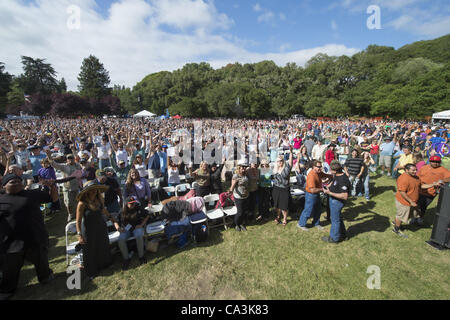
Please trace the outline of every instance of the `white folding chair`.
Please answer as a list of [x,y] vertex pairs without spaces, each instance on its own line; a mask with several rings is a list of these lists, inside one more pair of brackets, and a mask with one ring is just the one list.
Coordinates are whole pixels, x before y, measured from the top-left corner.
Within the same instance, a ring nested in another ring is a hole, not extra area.
[[[184,184],[180,184],[175,187],[175,196],[177,196],[178,197],[183,195],[188,192],[191,188],[190,184],[186,183]],[[183,194],[180,194],[181,193]]]
[[289,180],[290,183],[293,184],[297,184],[297,177],[295,176],[291,176]]
[[168,187],[163,187],[163,190],[168,194],[174,194],[176,190],[174,186],[170,186]]
[[181,181],[185,181],[186,179],[186,175],[179,175],[180,182]]
[[[190,223],[193,225],[200,224],[206,222],[207,226],[208,224],[208,218],[204,212],[205,212],[205,207],[204,203],[203,204],[202,209],[198,212],[189,216]],[[199,198],[199,197],[195,197],[187,200],[189,203],[193,201],[194,199]],[[201,198],[203,202],[204,202],[204,201],[203,198],[200,197]]]
[[205,204],[205,213],[209,220],[214,221],[221,219],[223,223],[219,224],[213,226],[216,227],[223,225],[224,226],[226,225],[225,221],[225,217],[224,213],[220,207],[216,209],[216,206],[219,201],[219,195],[217,194],[212,194],[203,197]]
[[196,189],[194,188],[198,187],[198,184],[195,180],[192,184],[191,189]]
[[76,223],[77,222],[73,221],[67,224],[65,228],[65,232],[66,252],[66,264],[69,265],[69,255],[75,255],[76,253],[75,249],[76,245],[80,242],[76,241],[69,244],[69,233],[75,234],[77,233],[76,228]]

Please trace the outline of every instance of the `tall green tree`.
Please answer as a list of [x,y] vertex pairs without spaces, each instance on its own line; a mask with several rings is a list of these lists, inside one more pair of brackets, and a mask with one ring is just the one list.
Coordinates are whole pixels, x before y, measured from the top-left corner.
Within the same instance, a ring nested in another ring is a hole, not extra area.
[[90,55],[89,57],[84,59],[82,63],[81,70],[78,77],[80,84],[78,87],[81,95],[89,98],[100,99],[105,96],[110,95],[111,91],[111,88],[109,88],[110,80],[109,73],[104,67],[97,57]]
[[7,93],[11,90],[12,76],[7,72],[5,72],[5,68],[4,63],[0,62],[0,113],[4,113],[6,108],[7,102]]
[[36,94],[50,94],[58,91],[58,82],[56,78],[56,72],[53,67],[49,63],[45,63],[46,59],[35,59],[26,56],[22,56],[22,61],[24,73],[19,76],[18,79],[20,86],[25,93],[29,95]]

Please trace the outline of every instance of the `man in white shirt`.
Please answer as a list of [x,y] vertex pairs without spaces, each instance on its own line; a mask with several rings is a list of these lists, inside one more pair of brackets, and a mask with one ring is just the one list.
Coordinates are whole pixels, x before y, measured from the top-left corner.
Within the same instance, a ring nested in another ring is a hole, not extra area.
[[327,147],[327,145],[322,144],[322,140],[318,140],[314,146],[311,153],[313,159],[319,161],[323,162],[324,153]]
[[110,160],[109,159],[109,155],[111,152],[111,146],[108,141],[108,137],[107,136],[103,136],[101,142],[96,144],[97,148],[97,156],[99,160],[99,169],[102,170],[103,168],[111,166]]

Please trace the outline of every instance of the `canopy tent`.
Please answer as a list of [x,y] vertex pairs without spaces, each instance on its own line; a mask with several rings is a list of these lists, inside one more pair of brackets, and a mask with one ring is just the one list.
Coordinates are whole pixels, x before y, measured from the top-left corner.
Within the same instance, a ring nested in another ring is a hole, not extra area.
[[156,115],[146,110],[144,110],[132,116],[135,117],[152,117],[156,116]]
[[432,119],[435,120],[440,120],[444,119],[446,120],[450,120],[450,110],[445,110],[447,111],[438,112],[440,113],[435,113],[432,115]]

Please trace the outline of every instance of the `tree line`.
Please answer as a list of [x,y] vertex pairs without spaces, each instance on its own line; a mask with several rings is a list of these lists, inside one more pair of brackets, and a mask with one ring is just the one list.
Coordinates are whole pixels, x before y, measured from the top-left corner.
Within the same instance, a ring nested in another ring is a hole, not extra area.
[[[320,53],[310,59],[303,68],[291,62],[280,68],[272,60],[248,64],[233,63],[216,70],[207,63],[190,63],[172,72],[164,71],[148,75],[132,88],[116,85],[109,89],[110,80],[108,73],[96,57],[91,56],[83,61],[79,78],[79,92],[67,93],[64,79],[57,81],[52,67],[43,60],[23,57],[24,74],[14,77],[4,72],[4,66],[0,62],[0,105],[10,111],[26,108],[31,114],[52,113],[61,115],[86,114],[113,114],[134,113],[145,109],[160,115],[168,109],[171,115],[178,114],[187,117],[242,117],[255,118],[288,117],[294,114],[301,114],[311,117],[341,117],[348,116],[387,117],[395,119],[420,119],[450,107],[450,34],[433,40],[416,42],[397,49],[385,46],[371,45],[364,50],[350,57],[346,56],[335,57]],[[30,102],[23,102],[23,93],[32,95]]]

